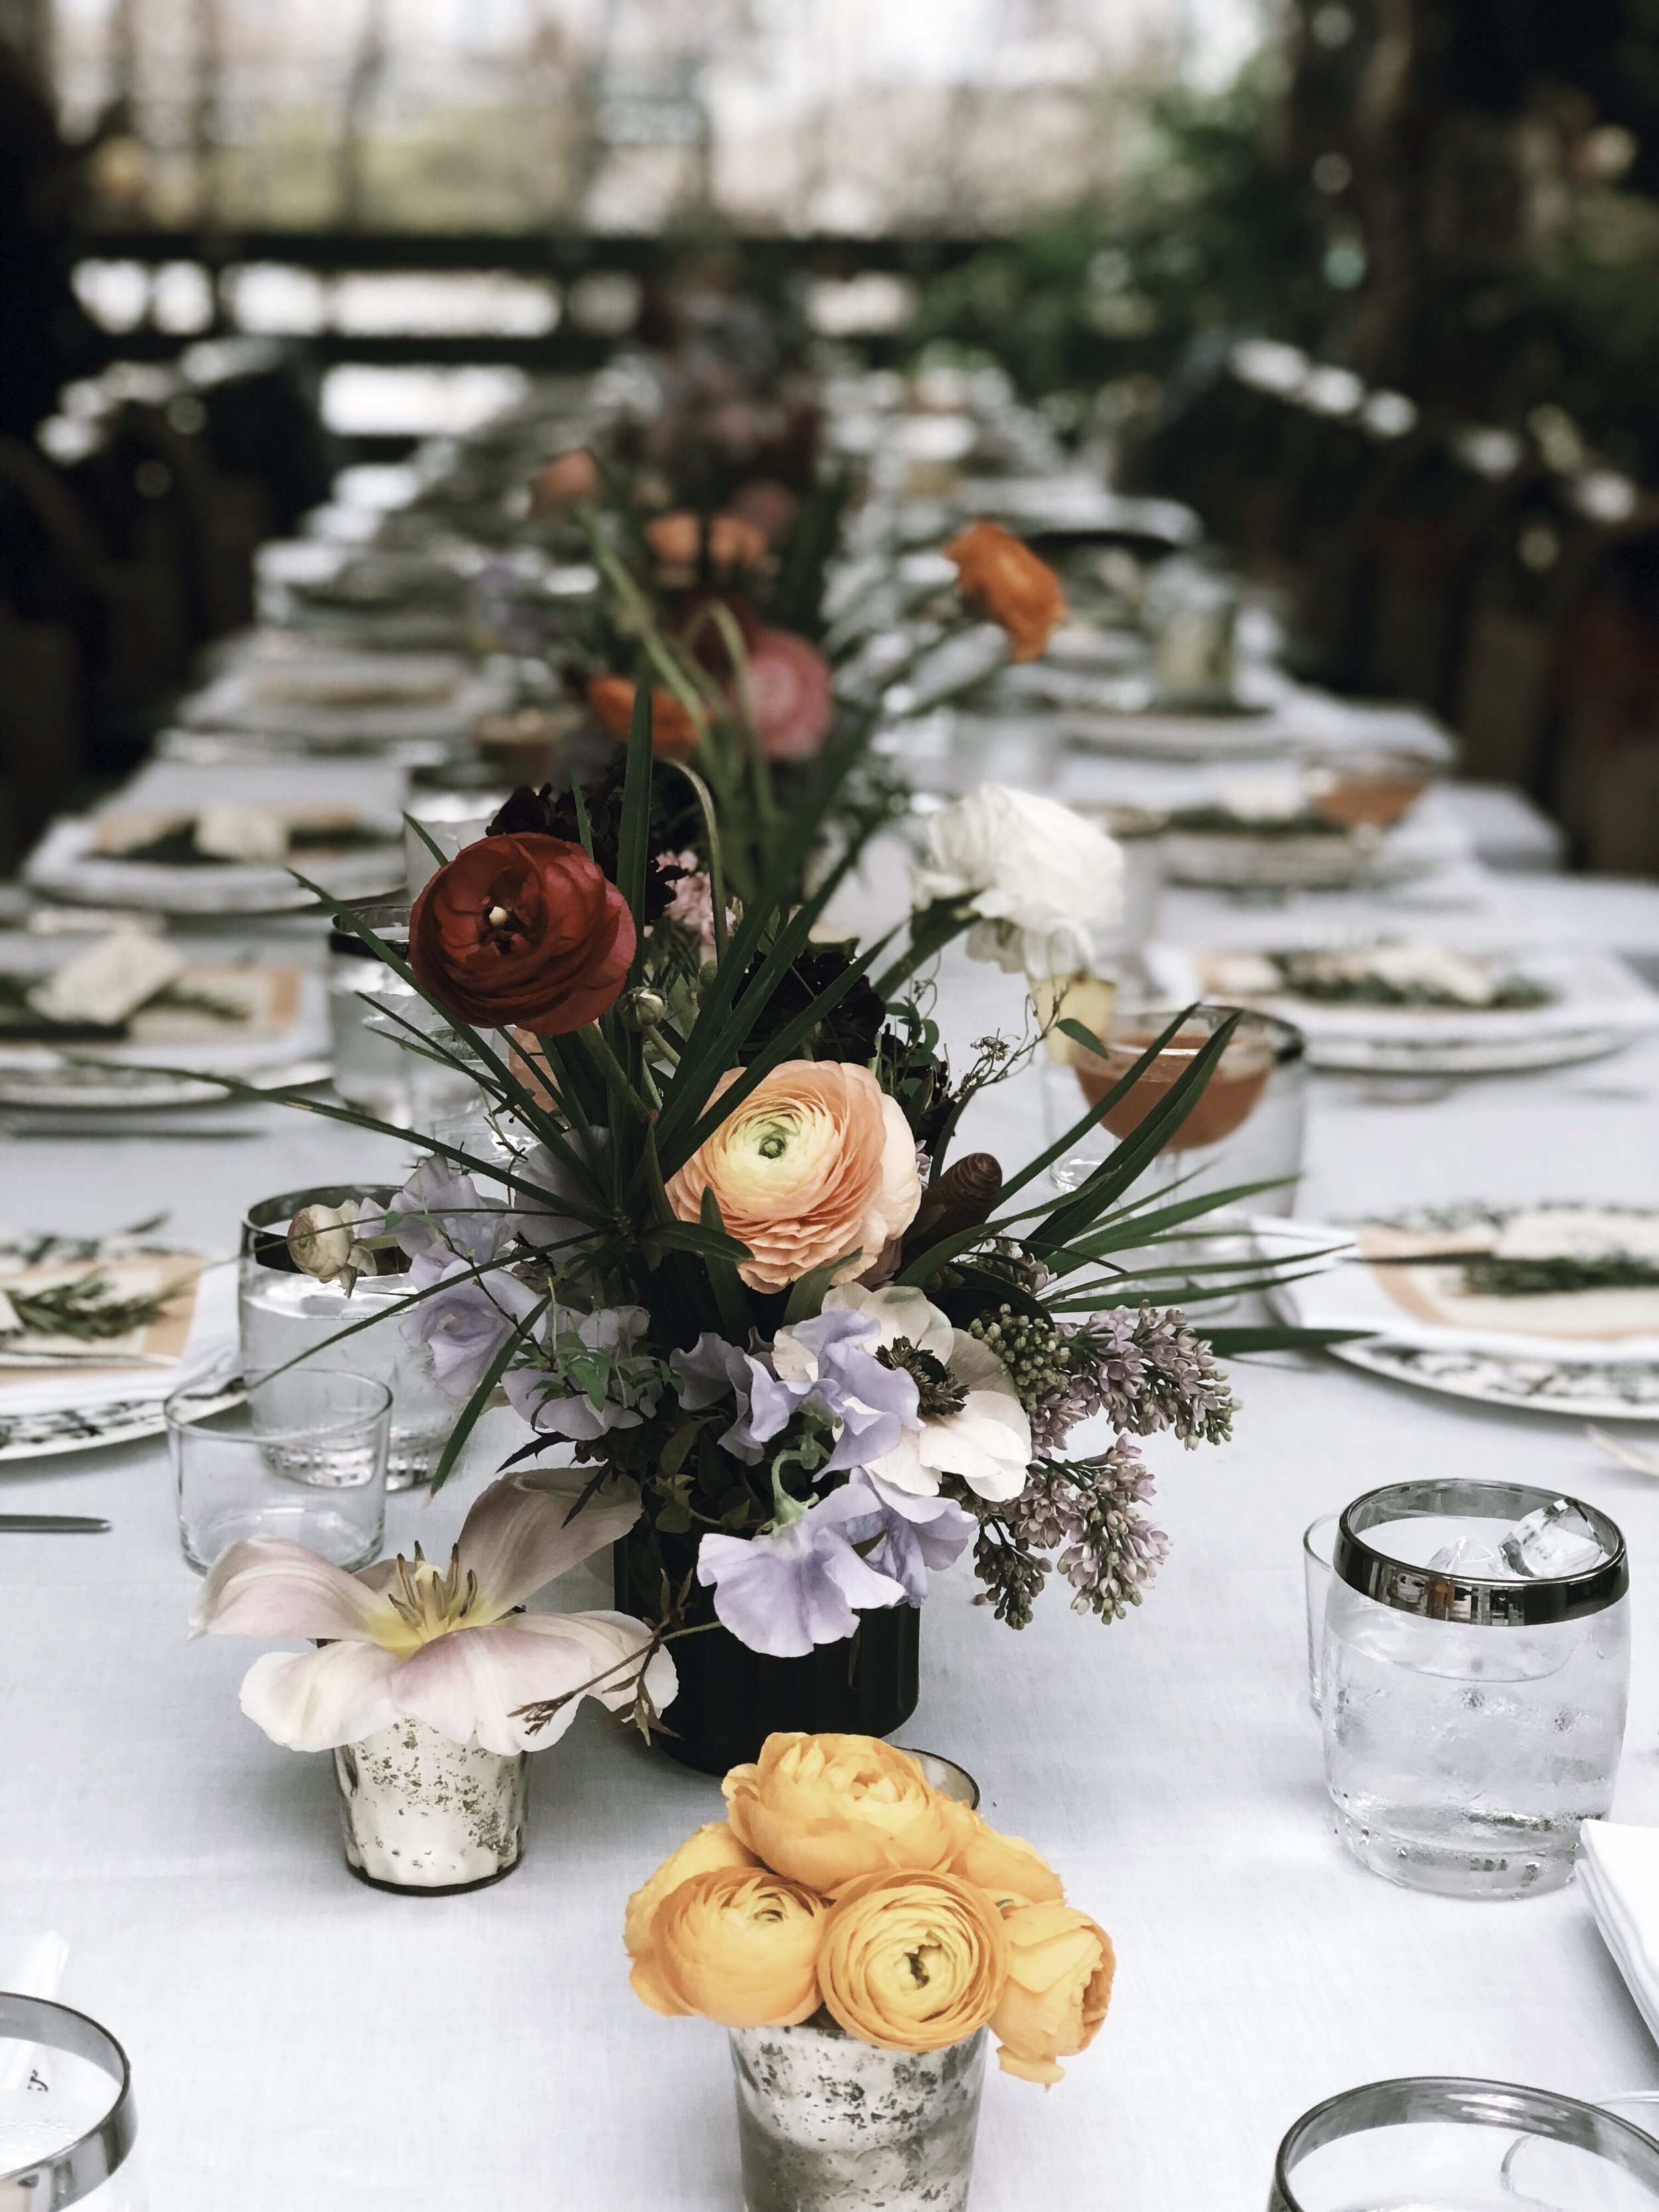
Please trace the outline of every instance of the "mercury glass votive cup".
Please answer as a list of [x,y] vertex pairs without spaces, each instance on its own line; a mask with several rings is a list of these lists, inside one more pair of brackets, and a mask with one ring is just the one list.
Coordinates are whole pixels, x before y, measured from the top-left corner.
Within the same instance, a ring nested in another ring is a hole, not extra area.
[[1571,1878],[1581,1822],[1608,1812],[1623,1740],[1630,1670],[1629,1573],[1625,1542],[1616,1525],[1590,1505],[1565,1500],[1600,1545],[1599,1556],[1574,1573],[1507,1571],[1502,1546],[1526,1516],[1558,1506],[1554,1492],[1526,1486],[1450,1478],[1390,1485],[1355,1501],[1340,1516],[1326,1609],[1321,1679],[1325,1772],[1338,1834],[1364,1866],[1401,1885],[1478,1899],[1542,1893]]
[[137,2117],[129,2063],[119,2044],[92,2020],[57,2002],[0,1991],[0,2212],[59,2212],[59,2208],[81,2207],[82,2212],[146,2212],[137,2154]]
[[1333,1555],[1340,1516],[1331,1513],[1316,1519],[1304,1532],[1302,1545],[1306,1610],[1306,1641],[1310,1703],[1316,1717],[1321,1711],[1321,1673],[1326,1606],[1331,1581]]
[[179,1390],[164,1405],[184,1556],[197,1571],[205,1572],[231,1544],[256,1536],[281,1536],[296,1541],[352,1572],[379,1558],[384,1533],[386,1465],[392,1393],[384,1382],[366,1375],[303,1366],[260,1380]]
[[1490,2081],[1427,2077],[1379,2082],[1341,2093],[1305,2114],[1284,2137],[1276,2162],[1267,2212],[1652,2212],[1659,2204],[1659,2145],[1627,2121],[1591,2105],[1545,2091]]

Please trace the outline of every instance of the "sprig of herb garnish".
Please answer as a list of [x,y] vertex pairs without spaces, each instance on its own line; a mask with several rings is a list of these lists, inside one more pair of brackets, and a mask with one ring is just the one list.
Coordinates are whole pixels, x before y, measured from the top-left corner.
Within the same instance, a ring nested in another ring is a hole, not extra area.
[[1503,1297],[1538,1296],[1615,1289],[1644,1288],[1659,1285],[1659,1264],[1635,1255],[1612,1254],[1589,1259],[1561,1256],[1532,1258],[1508,1257],[1492,1254],[1469,1259],[1463,1263],[1463,1287],[1469,1294]]
[[100,1272],[40,1290],[4,1287],[7,1302],[25,1333],[70,1338],[83,1341],[99,1341],[120,1337],[157,1320],[172,1294],[120,1297],[108,1276]]

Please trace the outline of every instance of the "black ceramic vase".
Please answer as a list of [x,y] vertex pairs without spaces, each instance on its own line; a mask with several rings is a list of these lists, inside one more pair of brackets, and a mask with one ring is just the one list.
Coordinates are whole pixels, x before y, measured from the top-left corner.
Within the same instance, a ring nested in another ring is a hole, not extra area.
[[[715,1621],[711,1594],[693,1580],[685,1601],[685,1626],[699,1626],[699,1633],[678,1638],[669,1646],[678,1674],[678,1692],[662,1717],[668,1733],[653,1737],[662,1750],[684,1765],[715,1775],[756,1758],[767,1735],[777,1731],[831,1732],[887,1736],[911,1716],[918,1701],[920,1609],[907,1604],[860,1613],[854,1636],[798,1658],[777,1659],[750,1650]],[[661,1618],[662,1572],[665,1566],[677,1589],[694,1571],[696,1540],[642,1536],[637,1529],[613,1548],[614,1589],[618,1609],[648,1618]]]

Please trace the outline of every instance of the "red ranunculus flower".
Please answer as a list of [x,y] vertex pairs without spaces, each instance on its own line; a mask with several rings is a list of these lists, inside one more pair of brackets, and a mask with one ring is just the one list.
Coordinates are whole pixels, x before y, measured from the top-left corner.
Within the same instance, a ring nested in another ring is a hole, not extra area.
[[799,760],[815,757],[822,748],[832,724],[834,711],[830,665],[805,638],[781,629],[769,628],[759,631],[749,652],[747,680],[762,750],[769,760]]
[[971,606],[1000,625],[1008,636],[1011,659],[1018,663],[1039,658],[1066,611],[1066,602],[1057,576],[1029,547],[994,522],[976,522],[942,549],[956,567],[962,596]]
[[538,1035],[565,1035],[595,1019],[616,1002],[636,949],[635,923],[622,894],[579,846],[544,834],[489,836],[469,845],[430,878],[414,902],[410,922],[410,963],[421,987],[448,1012],[478,1027],[523,1027]]

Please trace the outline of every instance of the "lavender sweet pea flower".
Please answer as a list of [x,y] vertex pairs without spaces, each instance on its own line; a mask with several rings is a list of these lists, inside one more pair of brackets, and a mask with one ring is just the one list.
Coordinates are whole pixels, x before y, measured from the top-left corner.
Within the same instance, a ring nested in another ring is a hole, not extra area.
[[866,1470],[836,1495],[844,1500],[845,1527],[851,1541],[860,1546],[877,1537],[880,1540],[862,1556],[872,1568],[899,1582],[912,1606],[920,1607],[927,1595],[927,1574],[950,1567],[974,1539],[977,1528],[973,1517],[949,1498],[935,1495],[918,1496],[885,1483]]
[[513,1229],[501,1203],[483,1199],[470,1176],[434,1155],[423,1158],[388,1207],[388,1221],[401,1249],[414,1261],[439,1255],[444,1262],[459,1256],[475,1267],[495,1260],[512,1240]]
[[539,1295],[505,1269],[492,1269],[486,1277],[477,1276],[473,1260],[456,1256],[440,1267],[441,1253],[422,1254],[410,1272],[418,1288],[447,1284],[409,1309],[399,1323],[405,1342],[429,1346],[437,1383],[447,1395],[466,1399],[480,1386],[495,1358],[541,1301]]
[[704,1332],[690,1351],[676,1350],[670,1357],[681,1405],[688,1411],[699,1411],[714,1404],[729,1391],[736,1397],[737,1417],[718,1440],[736,1456],[752,1465],[763,1456],[763,1445],[782,1431],[798,1408],[812,1392],[810,1382],[781,1382],[758,1356],[743,1352],[714,1334]]
[[917,1386],[908,1372],[884,1366],[873,1355],[879,1340],[879,1327],[867,1314],[833,1310],[805,1322],[780,1329],[772,1346],[772,1361],[781,1380],[792,1384],[810,1383],[809,1396],[842,1426],[825,1472],[860,1468],[896,1449],[905,1431],[919,1425]]
[[631,1305],[603,1310],[590,1315],[559,1314],[548,1338],[556,1368],[530,1367],[509,1370],[503,1382],[510,1403],[535,1430],[580,1441],[591,1440],[617,1429],[637,1426],[656,1413],[660,1393],[659,1370],[652,1358],[635,1352],[639,1339],[650,1327],[650,1316],[644,1308]]
[[[868,1566],[854,1548],[843,1525],[849,1516],[848,1490],[834,1492],[781,1530],[746,1540],[705,1534],[698,1551],[697,1579],[713,1590],[715,1613],[724,1626],[750,1649],[776,1657],[803,1657],[817,1644],[839,1642],[850,1636],[857,1626],[856,1609],[888,1607],[906,1599],[902,1583]],[[852,1518],[868,1511],[867,1499],[853,1499]]]

